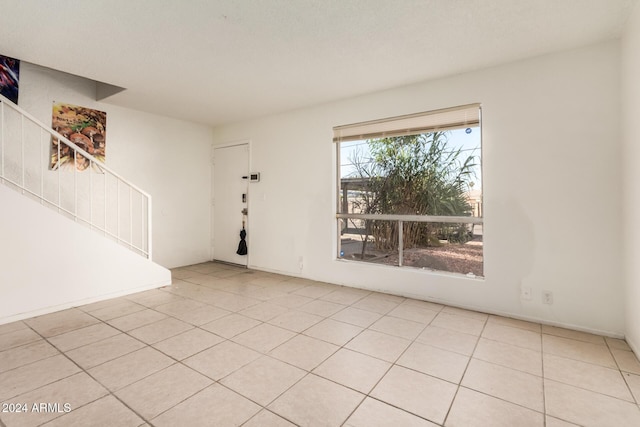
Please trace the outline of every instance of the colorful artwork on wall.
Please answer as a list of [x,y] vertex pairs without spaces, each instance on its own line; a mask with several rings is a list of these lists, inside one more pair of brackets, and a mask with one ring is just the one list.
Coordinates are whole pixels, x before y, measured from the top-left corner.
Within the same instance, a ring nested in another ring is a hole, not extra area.
[[4,96],[16,104],[18,103],[19,76],[20,60],[1,55],[0,56],[0,94]]
[[[53,102],[52,128],[101,162],[105,162],[106,140],[106,112],[68,104]],[[71,169],[74,164],[74,150],[64,144],[59,144],[58,138],[52,138],[50,169],[60,168]],[[82,171],[88,168],[90,163],[86,157],[78,153],[75,160],[76,170]]]

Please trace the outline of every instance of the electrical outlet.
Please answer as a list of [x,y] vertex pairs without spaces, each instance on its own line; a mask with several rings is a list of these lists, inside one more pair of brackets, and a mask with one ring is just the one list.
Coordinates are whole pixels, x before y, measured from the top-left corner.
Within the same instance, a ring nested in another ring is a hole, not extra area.
[[522,286],[521,289],[521,299],[526,300],[531,300],[532,297],[531,288],[526,286]]
[[299,256],[298,261],[298,265],[300,270],[302,270],[304,265],[304,260],[303,256]]
[[553,304],[553,293],[549,291],[543,291],[542,296],[542,302],[545,304]]

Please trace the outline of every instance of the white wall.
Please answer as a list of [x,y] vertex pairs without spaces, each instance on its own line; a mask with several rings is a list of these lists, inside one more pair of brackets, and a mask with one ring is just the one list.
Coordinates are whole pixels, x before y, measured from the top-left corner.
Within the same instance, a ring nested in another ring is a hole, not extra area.
[[[621,212],[619,46],[617,41],[364,96],[251,121],[224,126],[214,130],[214,144],[247,139],[252,140],[252,170],[261,173],[261,182],[250,185],[249,202],[250,266],[352,286],[373,289],[619,336],[625,332],[622,275]],[[477,280],[451,275],[335,261],[335,157],[332,136],[332,126],[471,103],[482,102],[483,124],[485,280]],[[520,285],[532,287],[533,299],[525,302],[520,299]],[[554,305],[542,305],[541,291],[553,291]],[[303,270],[297,269],[300,255],[304,260]]]
[[[112,169],[152,195],[153,202],[153,245],[154,261],[168,268],[210,260],[210,173],[211,129],[205,126],[119,107],[96,101],[96,83],[86,79],[23,62],[21,66],[19,104],[24,109],[46,124],[51,123],[52,105],[53,101],[74,104],[97,109],[107,112],[107,133],[106,162]],[[172,106],[167,105],[168,114]]]
[[625,203],[624,210],[625,215],[624,229],[626,264],[626,290],[625,294],[626,310],[626,339],[636,353],[640,355],[640,271],[637,264],[640,259],[640,228],[638,224],[638,215],[640,211],[640,168],[638,164],[640,157],[640,131],[638,127],[640,112],[640,53],[640,5],[636,5],[634,12],[630,17],[622,41],[622,98],[623,120],[624,150],[624,184]]
[[2,204],[0,211],[0,235],[3,239],[0,248],[0,324],[91,302],[170,284],[172,276],[168,270],[126,249],[48,208],[43,206],[4,185],[0,185],[0,200]]

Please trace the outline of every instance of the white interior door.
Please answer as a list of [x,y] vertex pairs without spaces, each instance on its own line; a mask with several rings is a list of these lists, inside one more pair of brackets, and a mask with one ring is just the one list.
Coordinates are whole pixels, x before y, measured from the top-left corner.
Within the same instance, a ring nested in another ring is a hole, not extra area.
[[[248,266],[248,255],[240,255],[236,254],[240,240],[240,232],[242,228],[243,215],[242,211],[248,207],[248,179],[246,178],[249,174],[249,144],[243,144],[230,146],[214,148],[213,169],[213,226],[212,251],[214,260]],[[245,221],[245,230],[249,236],[248,221]],[[248,245],[249,239],[248,235],[246,241]],[[249,218],[245,216],[245,220]]]

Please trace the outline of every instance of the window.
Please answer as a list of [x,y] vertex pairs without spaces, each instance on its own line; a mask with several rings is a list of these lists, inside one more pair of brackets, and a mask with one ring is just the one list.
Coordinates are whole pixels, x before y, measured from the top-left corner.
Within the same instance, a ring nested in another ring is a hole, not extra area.
[[334,127],[334,137],[337,153],[338,189],[337,193],[338,259],[450,272],[483,277],[481,135],[481,112],[479,103],[464,106],[374,121]]

